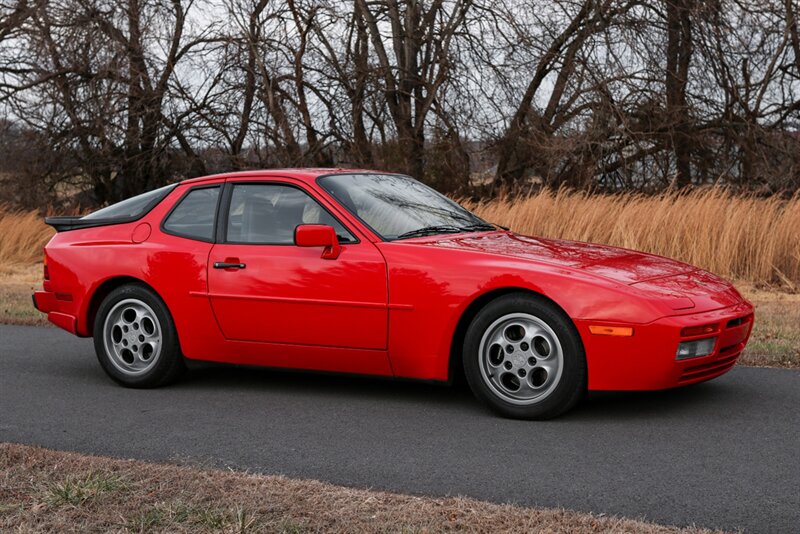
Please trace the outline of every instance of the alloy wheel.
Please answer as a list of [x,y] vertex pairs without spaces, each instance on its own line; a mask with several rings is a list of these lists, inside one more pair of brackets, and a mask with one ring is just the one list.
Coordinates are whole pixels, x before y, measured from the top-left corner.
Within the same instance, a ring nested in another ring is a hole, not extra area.
[[153,309],[141,300],[129,298],[118,302],[107,315],[104,323],[103,336],[105,349],[112,364],[120,371],[130,376],[137,376],[145,373],[155,365],[161,353],[163,337],[160,323]]
[[479,347],[480,369],[482,377],[493,393],[509,403],[520,405],[529,405],[539,402],[549,395],[557,386],[561,378],[564,360],[562,347],[558,337],[550,326],[538,317],[525,313],[513,313],[501,317],[492,323],[483,334]]

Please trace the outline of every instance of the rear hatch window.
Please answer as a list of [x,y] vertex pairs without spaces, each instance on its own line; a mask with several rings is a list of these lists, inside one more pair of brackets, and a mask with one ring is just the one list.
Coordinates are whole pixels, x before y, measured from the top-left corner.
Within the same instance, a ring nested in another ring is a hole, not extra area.
[[128,221],[137,219],[143,216],[164,199],[175,186],[173,184],[138,195],[111,205],[91,213],[81,218],[84,221],[112,221],[123,220]]
[[52,226],[59,232],[85,228],[132,222],[144,216],[158,204],[175,188],[177,184],[173,184],[135,196],[98,210],[82,217],[72,216],[46,217],[45,223]]

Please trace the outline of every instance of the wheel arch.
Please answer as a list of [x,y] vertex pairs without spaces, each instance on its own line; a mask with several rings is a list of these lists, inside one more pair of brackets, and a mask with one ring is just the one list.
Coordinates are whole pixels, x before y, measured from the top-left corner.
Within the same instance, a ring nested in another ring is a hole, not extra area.
[[448,376],[448,382],[460,382],[463,378],[463,367],[462,363],[463,353],[463,346],[468,327],[477,314],[487,305],[496,299],[506,295],[517,293],[527,294],[545,300],[563,313],[575,330],[577,338],[582,342],[576,326],[564,308],[551,298],[544,294],[526,287],[514,286],[497,288],[477,296],[469,303],[460,316],[453,333],[450,345]]
[[85,332],[87,337],[93,336],[93,332],[94,324],[97,312],[102,302],[111,292],[120,287],[127,284],[135,284],[143,286],[150,290],[164,302],[164,299],[154,287],[143,280],[132,276],[122,275],[124,276],[117,276],[107,279],[97,286],[92,293],[84,315],[85,319]]

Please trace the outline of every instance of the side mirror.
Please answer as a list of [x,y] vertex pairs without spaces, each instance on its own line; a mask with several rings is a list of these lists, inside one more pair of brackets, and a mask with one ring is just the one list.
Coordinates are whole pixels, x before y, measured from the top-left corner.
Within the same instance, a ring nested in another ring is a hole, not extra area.
[[332,226],[324,225],[307,224],[297,226],[295,230],[295,245],[301,247],[324,247],[322,255],[322,259],[336,259],[340,254],[342,248],[338,240],[335,230]]

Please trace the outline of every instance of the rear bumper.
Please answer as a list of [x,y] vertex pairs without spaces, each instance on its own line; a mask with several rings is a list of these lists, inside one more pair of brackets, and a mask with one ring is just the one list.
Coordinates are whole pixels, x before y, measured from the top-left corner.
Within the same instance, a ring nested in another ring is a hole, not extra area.
[[49,291],[37,291],[32,295],[33,305],[38,311],[47,314],[48,321],[61,328],[73,334],[77,334],[77,320],[75,316],[61,310],[60,301],[56,299],[56,294]]
[[[620,337],[593,335],[589,332],[589,324],[599,324],[595,321],[575,321],[586,348],[590,390],[649,390],[666,389],[704,381],[720,376],[733,368],[746,345],[753,327],[753,307],[745,300],[736,305],[711,312],[667,317],[645,325],[632,325],[635,333],[630,337]],[[683,328],[717,323],[718,331],[705,337],[717,337],[714,352],[707,356],[676,361],[677,348],[680,342],[697,338],[681,338],[681,332]]]

